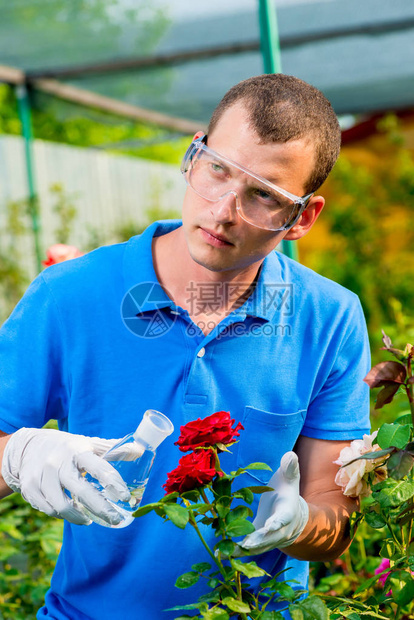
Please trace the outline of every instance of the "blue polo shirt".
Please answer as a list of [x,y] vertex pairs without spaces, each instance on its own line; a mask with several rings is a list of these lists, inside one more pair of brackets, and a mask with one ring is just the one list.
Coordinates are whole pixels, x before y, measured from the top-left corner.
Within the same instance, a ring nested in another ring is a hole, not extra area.
[[[222,464],[227,471],[254,461],[266,461],[275,471],[283,454],[293,448],[299,435],[328,440],[352,440],[369,431],[368,387],[362,382],[370,363],[365,322],[357,296],[275,251],[265,257],[253,295],[206,336],[158,285],[151,254],[152,237],[164,234],[181,225],[179,220],[155,222],[143,234],[121,244],[100,248],[82,257],[48,268],[35,279],[0,332],[0,430],[11,433],[21,427],[41,427],[50,419],[57,419],[61,430],[106,438],[121,437],[135,429],[146,409],[155,408],[170,416],[176,432],[160,446],[142,503],[159,500],[168,471],[176,466],[181,454],[175,445],[181,424],[223,409],[245,428],[230,454],[223,455]],[[174,587],[175,579],[195,563],[209,559],[190,525],[183,531],[150,513],[120,531],[95,525],[79,526],[65,522],[63,545],[44,606],[37,618],[114,620],[125,613],[134,618],[170,620],[178,615],[163,609],[195,601],[202,590],[202,584],[183,591]],[[271,572],[290,567],[289,575],[306,587],[308,563],[294,560],[277,550],[258,557],[258,563]],[[253,471],[239,484],[267,483],[271,472]],[[198,291],[212,305],[217,293],[206,288]],[[194,283],[188,283],[189,298],[197,293]],[[210,531],[204,534],[214,545]]]

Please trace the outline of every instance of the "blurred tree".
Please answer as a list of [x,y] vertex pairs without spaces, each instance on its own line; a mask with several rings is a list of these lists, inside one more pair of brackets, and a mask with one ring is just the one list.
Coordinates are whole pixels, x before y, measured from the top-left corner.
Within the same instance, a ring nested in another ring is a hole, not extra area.
[[401,128],[395,116],[389,114],[378,126],[378,134],[369,146],[357,145],[345,147],[330,178],[320,192],[328,201],[321,218],[309,235],[300,241],[300,254],[303,262],[323,275],[338,282],[358,294],[364,307],[370,333],[380,335],[380,329],[395,319],[391,299],[398,299],[404,311],[411,314],[414,306],[413,268],[414,226],[413,212],[414,202],[414,159],[412,151],[407,148]]
[[[67,67],[149,54],[154,49],[170,23],[166,10],[154,7],[143,0],[137,0],[133,3],[122,0],[74,0],[68,3],[63,0],[49,0],[45,2],[19,0],[13,3],[0,0],[0,55],[4,64],[11,64],[27,70]],[[80,146],[94,146],[122,153],[165,161],[179,161],[188,143],[188,138],[181,139],[164,129],[120,118],[92,109],[66,102],[40,92],[32,92],[34,134],[37,138]],[[170,69],[139,72],[115,72],[103,75],[89,76],[87,80],[78,79],[77,85],[126,101],[134,102],[134,95],[149,92],[165,97],[172,74]],[[20,135],[21,130],[14,91],[6,85],[0,85],[0,133]]]

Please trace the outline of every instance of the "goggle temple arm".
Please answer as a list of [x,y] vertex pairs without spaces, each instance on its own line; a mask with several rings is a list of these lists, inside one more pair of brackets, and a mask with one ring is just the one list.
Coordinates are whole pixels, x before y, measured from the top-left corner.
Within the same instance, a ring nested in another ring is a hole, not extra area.
[[183,175],[187,172],[191,164],[193,158],[197,151],[198,144],[206,144],[207,140],[207,134],[201,136],[195,140],[193,140],[187,149],[184,155],[181,165],[180,169]]

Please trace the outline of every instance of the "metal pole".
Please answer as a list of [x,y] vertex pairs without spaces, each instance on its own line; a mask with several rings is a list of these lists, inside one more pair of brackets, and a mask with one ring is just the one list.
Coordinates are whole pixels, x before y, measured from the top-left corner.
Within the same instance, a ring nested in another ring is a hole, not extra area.
[[[264,68],[265,73],[280,73],[282,69],[279,36],[278,29],[276,8],[273,0],[259,0],[259,14],[260,34],[261,50]],[[297,244],[293,241],[284,240],[280,244],[282,252],[289,257],[299,261]]]
[[29,197],[28,201],[29,213],[32,223],[32,229],[34,238],[36,262],[37,271],[40,272],[42,268],[41,260],[42,256],[40,246],[40,229],[38,211],[38,205],[33,164],[33,157],[32,150],[33,136],[31,118],[30,98],[25,84],[18,84],[15,89],[18,105],[18,110],[22,128],[22,136],[24,140],[26,171]]

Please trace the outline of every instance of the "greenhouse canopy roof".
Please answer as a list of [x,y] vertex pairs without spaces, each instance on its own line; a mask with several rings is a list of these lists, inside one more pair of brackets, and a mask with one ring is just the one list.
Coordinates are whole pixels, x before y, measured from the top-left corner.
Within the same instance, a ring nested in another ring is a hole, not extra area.
[[[144,0],[29,0],[0,0],[0,64],[23,70],[29,79],[50,78],[132,104],[173,116],[205,123],[219,99],[230,86],[243,79],[263,72],[258,15],[258,2],[254,0],[229,0],[225,3],[214,0],[154,0],[151,4]],[[338,114],[366,113],[414,107],[414,2],[410,0],[332,0],[316,1],[280,0],[275,3],[279,28],[283,72],[298,76],[320,88],[332,102]]]

